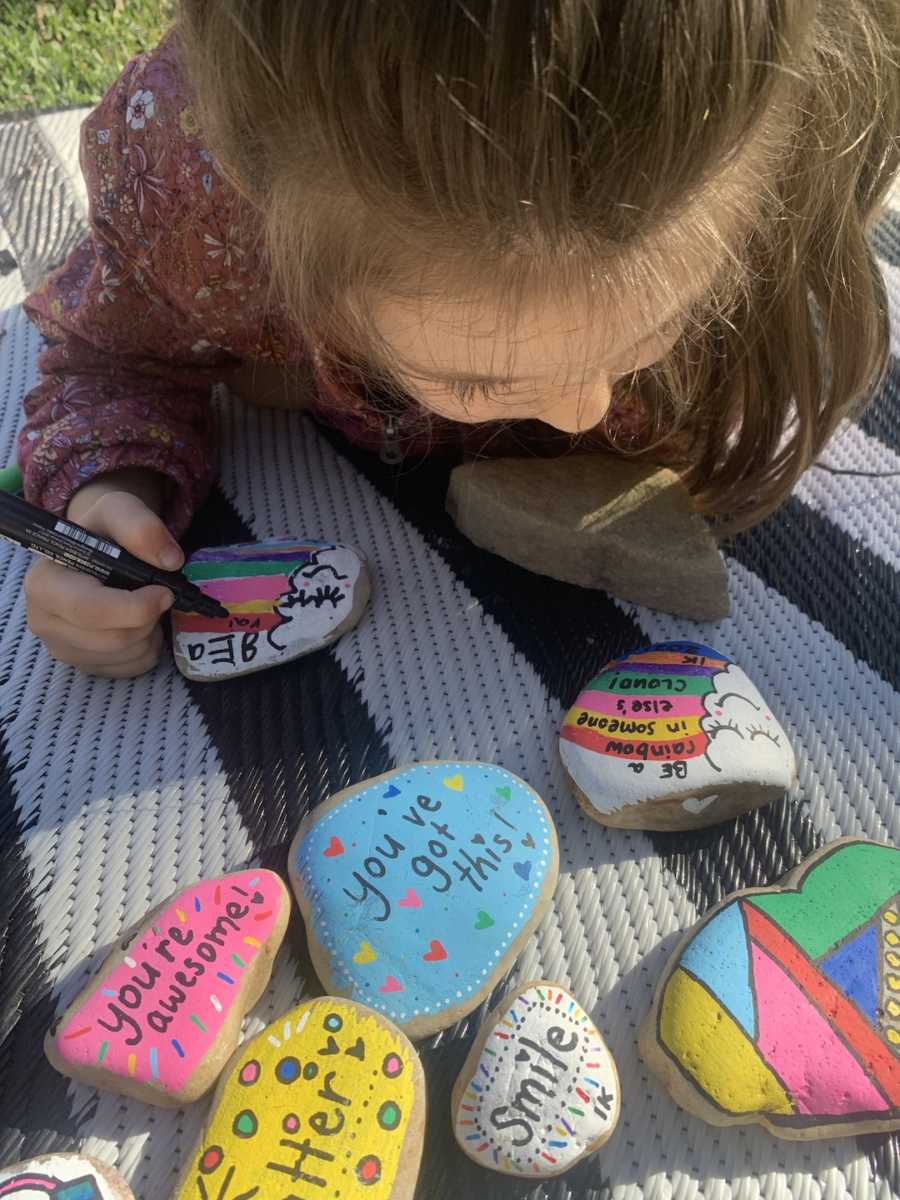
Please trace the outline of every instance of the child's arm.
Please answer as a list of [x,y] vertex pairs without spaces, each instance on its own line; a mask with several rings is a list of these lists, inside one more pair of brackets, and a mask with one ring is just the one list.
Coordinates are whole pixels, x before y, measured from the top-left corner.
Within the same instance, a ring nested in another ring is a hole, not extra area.
[[[141,69],[140,60],[130,65],[83,127],[81,159],[90,199],[91,231],[64,263],[24,305],[49,343],[39,360],[42,380],[25,400],[26,422],[18,446],[28,499],[118,540],[133,553],[162,565],[165,550],[180,563],[181,554],[171,535],[184,531],[212,480],[210,389],[235,360],[203,333],[222,319],[214,303],[197,303],[198,273],[218,265],[189,250],[189,235],[196,240],[231,216],[221,194],[217,211],[203,205],[201,183],[181,191],[177,167],[190,156],[177,124],[183,101],[158,89],[153,123],[135,116],[135,96],[148,97],[147,77],[133,78]],[[26,586],[30,624],[58,659],[103,674],[134,674],[152,664],[160,649],[158,619],[171,597],[152,587],[127,595],[43,562],[30,569]]]

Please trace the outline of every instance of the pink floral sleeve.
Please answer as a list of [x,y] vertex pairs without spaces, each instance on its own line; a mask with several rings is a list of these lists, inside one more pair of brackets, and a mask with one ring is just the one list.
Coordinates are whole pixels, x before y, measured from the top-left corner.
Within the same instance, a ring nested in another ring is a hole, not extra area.
[[[210,388],[237,359],[224,347],[208,340],[211,313],[196,311],[211,291],[188,265],[190,259],[215,267],[207,251],[218,246],[233,217],[227,196],[214,212],[211,197],[217,177],[211,158],[193,138],[192,111],[180,93],[166,53],[155,52],[130,64],[82,129],[81,160],[90,199],[90,233],[24,306],[49,343],[39,360],[42,382],[25,398],[26,422],[18,443],[27,497],[43,507],[62,513],[76,490],[93,477],[130,465],[155,469],[172,481],[166,518],[175,533],[183,532],[212,479]],[[187,239],[201,248],[191,255]]]

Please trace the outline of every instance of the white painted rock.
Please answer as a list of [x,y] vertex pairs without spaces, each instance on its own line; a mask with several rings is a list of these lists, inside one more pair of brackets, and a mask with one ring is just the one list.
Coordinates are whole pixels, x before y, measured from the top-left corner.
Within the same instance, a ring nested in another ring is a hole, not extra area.
[[239,1040],[243,1015],[254,1005],[268,984],[276,951],[283,940],[291,908],[290,894],[281,879],[269,870],[251,869],[196,883],[170,897],[130,932],[46,1036],[45,1053],[56,1070],[80,1081],[164,1107],[176,1107],[199,1098],[212,1087]]
[[559,742],[561,758],[580,803],[591,817],[606,825],[654,830],[689,829],[712,825],[772,801],[790,788],[796,777],[796,763],[789,739],[755,686],[729,657],[702,644],[670,641],[641,649],[607,664],[585,687],[564,719]]
[[186,677],[205,682],[243,675],[283,663],[325,647],[355,626],[371,594],[367,564],[354,548],[311,539],[274,538],[266,541],[205,549],[192,555],[183,571],[189,580],[230,610],[228,619],[172,611],[173,642],[176,665]]
[[423,1037],[447,1027],[476,1007],[511,965],[552,898],[558,872],[557,842],[552,820],[539,796],[516,776],[500,768],[476,762],[443,761],[401,768],[341,792],[309,814],[301,826],[288,855],[291,880],[305,920],[313,963],[327,991],[351,997],[385,1014],[411,1037]]
[[419,1057],[405,1036],[384,1017],[344,999],[327,997],[298,1005],[241,1046],[220,1083],[200,1139],[188,1159],[176,1193],[176,1200],[279,1200],[321,1197],[325,1200],[410,1200],[415,1189],[424,1133],[426,1105],[424,1077]]
[[124,1179],[111,1167],[93,1158],[77,1154],[59,1153],[45,1155],[0,1168],[0,1195],[5,1200],[56,1200],[133,1200],[132,1193]]
[[536,981],[514,991],[490,1014],[465,1063],[451,1095],[455,1137],[463,1151],[479,1164],[506,1174],[535,1178],[559,1175],[604,1144],[614,1131],[620,1112],[620,1087],[615,1063],[598,1030],[573,996],[556,982]]

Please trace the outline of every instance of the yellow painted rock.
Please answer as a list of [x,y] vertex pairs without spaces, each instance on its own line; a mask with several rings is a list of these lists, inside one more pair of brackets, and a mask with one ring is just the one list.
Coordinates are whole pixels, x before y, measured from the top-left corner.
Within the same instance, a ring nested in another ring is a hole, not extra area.
[[180,1182],[175,1200],[283,1200],[287,1196],[319,1196],[334,1200],[365,1197],[369,1200],[408,1200],[415,1188],[425,1123],[424,1078],[419,1058],[404,1034],[383,1016],[347,1000],[327,997],[295,1007],[239,1049],[216,1091],[210,1116]]

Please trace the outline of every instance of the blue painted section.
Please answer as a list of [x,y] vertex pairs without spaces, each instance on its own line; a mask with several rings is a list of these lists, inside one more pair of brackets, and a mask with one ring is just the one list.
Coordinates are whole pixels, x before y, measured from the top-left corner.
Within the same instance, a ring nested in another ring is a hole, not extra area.
[[752,993],[748,942],[739,904],[736,900],[724,908],[704,926],[683,952],[680,963],[711,991],[751,1038],[756,1036],[756,1019]]
[[878,1003],[878,957],[879,949],[876,925],[869,925],[857,936],[844,944],[818,964],[823,973],[847,995],[874,1024],[876,1020]]
[[404,768],[344,799],[311,826],[295,852],[291,866],[302,886],[310,911],[307,921],[329,958],[332,983],[342,992],[403,1024],[419,1016],[462,1006],[495,975],[512,942],[529,923],[548,876],[555,873],[555,834],[547,811],[520,779],[493,764],[443,762]]

